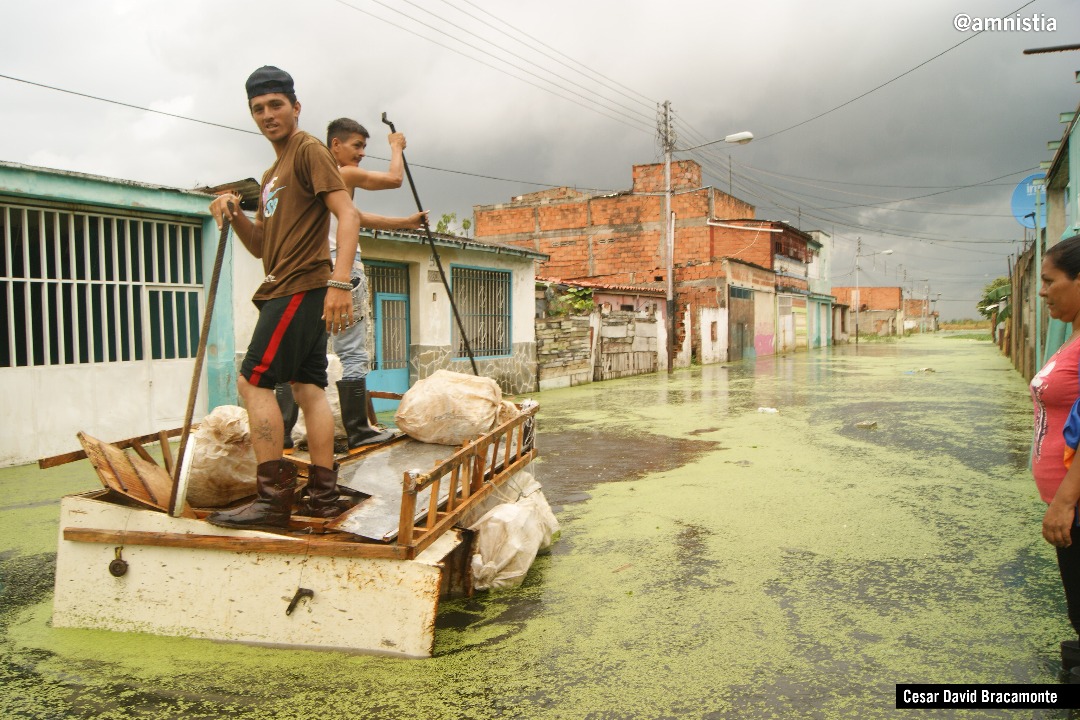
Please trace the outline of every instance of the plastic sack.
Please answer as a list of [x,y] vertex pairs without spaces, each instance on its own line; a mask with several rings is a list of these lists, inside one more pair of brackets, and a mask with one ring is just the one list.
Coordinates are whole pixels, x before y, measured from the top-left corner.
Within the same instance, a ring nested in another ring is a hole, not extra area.
[[248,415],[245,409],[230,404],[216,408],[202,420],[193,434],[193,449],[191,458],[187,492],[187,501],[194,507],[219,507],[255,493],[257,461],[250,440]]
[[522,413],[512,401],[506,400],[502,400],[499,406],[496,419],[494,426],[500,426],[518,417]]
[[476,552],[471,561],[474,587],[479,590],[513,588],[521,584],[538,553],[550,546],[559,535],[559,525],[537,482],[533,479],[528,485],[528,493],[513,503],[499,504],[468,528],[477,532]]
[[451,445],[460,445],[490,431],[495,424],[502,401],[500,388],[493,379],[438,369],[434,374],[415,383],[403,396],[395,416],[397,427],[410,436],[422,442]]

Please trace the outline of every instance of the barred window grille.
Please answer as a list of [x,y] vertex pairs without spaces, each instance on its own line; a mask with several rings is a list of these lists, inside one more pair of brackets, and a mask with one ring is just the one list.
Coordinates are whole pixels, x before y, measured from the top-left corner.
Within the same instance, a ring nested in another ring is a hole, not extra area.
[[0,367],[69,365],[194,357],[197,350],[201,316],[202,279],[201,226],[194,221],[77,209],[73,206],[34,204],[5,199],[0,200],[0,237],[4,246],[0,256]]
[[[452,266],[451,277],[454,300],[474,356],[483,357],[508,356],[512,354],[511,339],[511,273],[507,271]],[[455,358],[469,357],[455,320],[453,324],[452,340]]]
[[408,269],[404,266],[382,263],[375,263],[364,260],[364,266],[365,274],[368,280],[369,295],[373,298],[375,293],[399,294],[407,296],[409,292]]
[[[403,265],[363,261],[368,281],[369,305],[378,321],[379,328],[371,328],[381,339],[371,353],[371,369],[376,370],[386,370],[405,369],[409,367],[409,326],[408,309],[409,281],[408,268]],[[375,300],[383,295],[377,307]]]
[[781,295],[777,297],[778,305],[778,312],[780,316],[792,315],[792,297]]

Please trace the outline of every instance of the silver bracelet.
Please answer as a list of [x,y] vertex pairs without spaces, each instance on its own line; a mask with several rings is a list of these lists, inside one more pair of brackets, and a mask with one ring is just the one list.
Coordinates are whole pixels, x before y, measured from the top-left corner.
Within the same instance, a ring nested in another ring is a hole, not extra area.
[[327,280],[327,287],[349,291],[351,291],[353,288],[352,284],[348,282],[337,281],[333,280]]

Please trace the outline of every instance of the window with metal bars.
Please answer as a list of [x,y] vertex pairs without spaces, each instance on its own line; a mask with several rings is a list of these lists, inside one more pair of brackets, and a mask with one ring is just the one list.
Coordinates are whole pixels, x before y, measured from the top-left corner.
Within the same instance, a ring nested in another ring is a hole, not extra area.
[[[451,266],[451,283],[454,300],[474,357],[508,356],[512,354],[511,337],[511,273],[507,271],[459,266]],[[457,323],[453,322],[452,342],[455,358],[468,357]]]
[[14,199],[0,199],[0,237],[4,246],[0,254],[0,367],[67,365],[194,357],[197,350],[201,316],[202,279],[201,226],[198,222],[168,217],[155,217],[93,211],[61,204],[27,204]]

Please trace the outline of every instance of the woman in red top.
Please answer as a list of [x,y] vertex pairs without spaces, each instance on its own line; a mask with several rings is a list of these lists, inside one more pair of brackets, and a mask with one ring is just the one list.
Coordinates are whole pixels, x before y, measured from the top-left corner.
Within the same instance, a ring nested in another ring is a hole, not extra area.
[[[1051,247],[1046,253],[1041,269],[1042,284],[1039,294],[1045,300],[1050,317],[1072,324],[1072,334],[1033,379],[1030,387],[1035,409],[1035,430],[1032,454],[1032,470],[1041,498],[1049,504],[1042,523],[1042,533],[1045,540],[1055,547],[1066,598],[1069,620],[1080,638],[1080,527],[1076,523],[1077,504],[1080,499],[1080,462],[1074,462],[1067,468],[1065,462],[1064,426],[1070,411],[1080,396],[1080,307],[1080,236],[1073,236]],[[1071,681],[1080,682],[1080,640],[1074,639],[1061,643],[1063,669],[1070,672]]]

